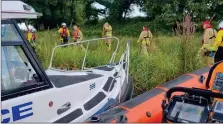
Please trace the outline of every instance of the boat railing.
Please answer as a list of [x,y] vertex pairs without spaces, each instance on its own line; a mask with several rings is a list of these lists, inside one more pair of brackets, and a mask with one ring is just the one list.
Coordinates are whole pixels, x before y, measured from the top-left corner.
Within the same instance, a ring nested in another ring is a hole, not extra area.
[[114,63],[117,53],[119,47],[120,41],[117,37],[109,37],[105,38],[97,38],[88,40],[80,41],[72,43],[65,44],[56,46],[57,47],[54,47],[51,55],[50,62],[48,69],[50,69],[59,70],[52,67],[53,59],[55,52],[56,49],[62,47],[74,45],[80,44],[87,43],[87,48],[85,50],[84,57],[82,63],[81,70],[84,70],[85,68],[86,58],[89,47],[89,43],[91,42],[102,41],[100,40],[110,39],[114,39],[118,42],[117,43],[115,50],[112,54],[109,64],[110,64]]
[[119,101],[120,103],[121,99],[121,95],[122,89],[121,84],[122,80],[122,76],[120,75],[123,69],[124,69],[124,70],[126,74],[126,82],[123,82],[128,84],[128,81],[129,67],[130,51],[130,41],[127,41],[126,49],[124,53],[122,54],[120,58],[119,65],[121,65],[121,66],[116,77],[114,77],[110,84],[108,92],[112,91],[111,90],[112,85],[115,79],[120,78],[120,84],[119,82],[120,86]]

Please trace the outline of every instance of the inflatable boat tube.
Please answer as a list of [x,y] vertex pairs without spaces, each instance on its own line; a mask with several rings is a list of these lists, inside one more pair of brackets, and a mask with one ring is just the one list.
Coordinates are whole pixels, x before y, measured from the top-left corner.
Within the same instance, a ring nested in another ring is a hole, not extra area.
[[122,123],[134,123],[138,122],[143,123],[158,123],[162,122],[162,109],[161,105],[163,98],[164,100],[164,95],[170,88],[175,87],[183,87],[192,88],[192,87],[196,88],[207,89],[205,83],[198,82],[201,75],[206,78],[202,81],[206,83],[206,81],[210,67],[206,67],[201,69],[200,69],[188,74],[183,75],[179,77],[164,84],[158,86],[143,94],[136,97],[109,110],[105,112],[95,116],[85,122],[90,123],[107,123],[111,122]]

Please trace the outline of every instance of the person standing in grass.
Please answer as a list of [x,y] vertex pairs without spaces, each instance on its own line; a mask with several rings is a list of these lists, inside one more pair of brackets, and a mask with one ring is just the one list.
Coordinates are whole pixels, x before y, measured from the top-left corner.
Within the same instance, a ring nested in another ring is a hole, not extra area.
[[107,21],[103,26],[103,28],[102,35],[105,39],[106,37],[105,42],[108,47],[108,51],[110,51],[111,47],[112,39],[107,37],[112,37],[112,27]]
[[58,31],[58,32],[61,36],[61,39],[60,39],[62,43],[63,44],[67,44],[69,40],[70,34],[69,30],[66,26],[66,23],[62,23],[61,26],[62,26]]
[[[73,41],[75,42],[82,41],[83,40],[83,36],[82,32],[78,26],[76,25],[74,25],[73,28]],[[86,49],[84,47],[81,43],[80,45],[83,49],[84,50]]]
[[34,28],[31,29],[32,38],[31,39],[34,44],[36,41],[36,29]]
[[216,63],[223,60],[223,20],[219,25],[219,30],[217,34],[215,39],[214,44],[213,46],[205,45],[204,48],[211,52],[216,52],[215,56],[214,57],[214,62]]
[[33,26],[29,31],[29,41],[31,45],[35,52],[36,42],[36,30]]
[[140,43],[141,43],[141,53],[144,54],[148,54],[148,45],[149,47],[152,40],[153,35],[152,34],[150,30],[149,30],[147,26],[143,26],[142,32],[141,33],[137,42]]
[[36,29],[34,28],[35,27],[30,24],[28,26],[24,23],[19,23],[18,25],[20,29],[24,32],[25,38],[27,39],[34,50],[35,52],[36,43],[35,45],[36,37]]
[[206,60],[208,64],[213,64],[214,60],[213,59],[213,52],[207,51],[207,49],[204,49],[204,46],[211,46],[209,47],[213,46],[216,34],[218,33],[216,31],[211,24],[211,22],[210,21],[206,21],[202,23],[203,29],[204,29],[204,33],[202,39],[202,46],[199,52],[199,57],[202,63],[206,63]]

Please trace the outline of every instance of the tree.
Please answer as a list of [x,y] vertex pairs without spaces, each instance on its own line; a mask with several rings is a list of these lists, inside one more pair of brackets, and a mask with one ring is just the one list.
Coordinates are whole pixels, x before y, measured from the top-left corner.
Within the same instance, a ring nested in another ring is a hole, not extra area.
[[[191,15],[193,21],[200,22],[206,19],[209,19],[212,15],[216,14],[214,21],[215,20],[221,20],[223,13],[223,4],[222,0],[214,0],[216,1],[210,0],[23,0],[32,6],[39,12],[43,13],[43,17],[42,17],[35,22],[39,23],[43,23],[45,27],[54,27],[62,22],[70,23],[73,18],[74,22],[83,24],[87,19],[87,21],[92,20],[98,20],[98,15],[106,15],[108,12],[108,20],[115,22],[115,21],[119,22],[125,19],[127,14],[132,11],[130,7],[133,4],[140,5],[143,11],[147,13],[148,17],[147,17],[149,21],[154,21],[160,25],[167,26],[173,25],[174,21],[181,20],[187,15]],[[97,2],[100,4],[105,6],[105,9],[99,9],[92,6],[93,2]]]
[[110,7],[109,10],[109,20],[120,21],[126,17],[127,13],[131,10],[130,8],[131,4],[137,3],[137,0],[114,0],[114,1]]
[[141,1],[140,5],[144,8],[142,9],[147,12],[148,18],[152,20],[154,19],[158,22],[165,22],[166,25],[170,25],[177,20],[181,20],[187,15],[188,15],[192,16],[192,20],[198,22],[202,21],[209,18],[214,14],[216,13],[217,17],[219,18],[219,17],[222,13],[222,11],[223,7],[219,7],[223,5],[221,1],[221,0],[214,1],[208,0],[141,0]]

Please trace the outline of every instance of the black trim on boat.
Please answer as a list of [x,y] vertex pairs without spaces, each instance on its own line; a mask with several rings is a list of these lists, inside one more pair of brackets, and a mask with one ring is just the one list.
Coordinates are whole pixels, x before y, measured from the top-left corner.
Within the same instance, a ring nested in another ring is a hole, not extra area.
[[106,96],[103,92],[100,92],[96,95],[90,100],[86,103],[84,105],[85,110],[87,110],[87,111],[91,109],[101,102]]
[[191,74],[195,74],[195,75],[199,76],[207,72],[209,72],[210,68],[211,67],[206,67],[199,69],[192,72],[191,73]]
[[187,81],[194,78],[192,77],[194,76],[188,75],[183,75],[173,80],[167,82],[159,86],[165,87],[169,89],[176,86],[182,84],[183,82],[184,84],[186,80]]
[[61,118],[54,122],[55,123],[68,123],[74,120],[82,115],[83,115],[83,111],[79,108],[77,109],[65,116]]
[[116,77],[118,74],[118,72],[115,72],[113,76]]
[[111,71],[115,68],[114,67],[102,66],[100,67],[96,67],[95,69],[106,71]]
[[[107,92],[108,92],[110,85],[111,85],[110,91],[112,91],[114,87],[114,84],[117,82],[113,77],[109,77],[106,83],[103,88]],[[113,79],[115,80],[112,82]],[[111,83],[113,83],[111,84]]]
[[124,63],[123,66],[124,69],[126,69],[126,65],[128,64]]
[[165,90],[157,88],[153,88],[155,89],[152,89],[149,91],[143,94],[132,99],[131,100],[121,104],[121,106],[123,106],[129,108],[133,108],[138,105],[148,100],[149,99],[150,99],[158,95],[163,92],[165,92]]
[[101,114],[97,116],[97,114],[95,117],[91,117],[94,118],[98,118],[97,121],[90,120],[92,119],[90,117],[89,121],[88,119],[87,122],[95,123],[93,122],[97,123],[104,122],[102,123],[110,122],[115,119],[117,119],[121,116],[127,114],[125,113],[129,112],[124,109],[117,106],[118,107],[111,108],[113,109],[108,110]]
[[[125,102],[131,99],[133,95],[134,88],[133,81],[133,80],[129,75],[128,79],[128,83],[126,83],[126,78],[125,81],[122,87],[123,90],[121,90],[125,92],[121,92],[121,103]],[[119,100],[119,96],[117,96],[116,100],[118,101]]]
[[98,78],[103,76],[104,75],[94,74],[89,74],[87,75],[82,75],[78,76],[76,75],[72,76],[62,75],[50,75],[48,76],[51,81],[52,81],[55,86],[55,87],[59,88],[75,84],[84,82],[85,81],[86,81]]

